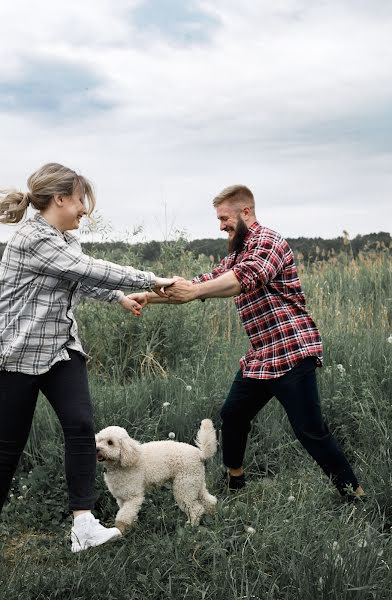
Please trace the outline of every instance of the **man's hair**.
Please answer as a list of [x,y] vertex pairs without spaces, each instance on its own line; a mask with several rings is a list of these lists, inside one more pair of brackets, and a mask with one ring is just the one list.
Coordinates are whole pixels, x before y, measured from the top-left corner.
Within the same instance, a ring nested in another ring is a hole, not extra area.
[[246,203],[248,207],[252,209],[254,213],[255,207],[255,203],[253,194],[249,188],[243,185],[232,185],[222,190],[222,192],[213,199],[213,205],[216,209],[222,202],[228,201],[233,203]]

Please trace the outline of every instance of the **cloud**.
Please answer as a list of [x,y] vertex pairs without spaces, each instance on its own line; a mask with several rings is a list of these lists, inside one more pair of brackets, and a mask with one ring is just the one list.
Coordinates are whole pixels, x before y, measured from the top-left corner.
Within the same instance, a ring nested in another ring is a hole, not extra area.
[[219,23],[217,19],[209,14],[203,9],[203,5],[193,0],[160,0],[160,3],[155,0],[145,0],[137,5],[132,11],[131,16],[132,22],[134,27],[139,30],[155,37],[160,36],[172,43],[177,44],[197,44],[208,42]]
[[1,81],[0,111],[23,114],[35,113],[45,119],[62,118],[82,119],[87,113],[90,117],[92,112],[107,110],[113,107],[108,102],[99,98],[99,88],[100,80],[97,75],[86,67],[75,64],[58,61],[26,59],[21,70],[11,79]]
[[55,6],[47,0],[18,0],[0,5],[0,17],[5,26],[0,43],[0,115],[2,167],[1,185],[18,185],[23,188],[28,175],[42,163],[55,160],[77,168],[97,184],[100,209],[117,229],[144,222],[146,238],[163,237],[165,219],[180,229],[185,228],[191,237],[217,236],[218,229],[209,200],[225,186],[240,181],[254,189],[263,220],[288,235],[337,236],[344,227],[353,233],[386,228],[391,187],[391,115],[392,93],[390,35],[392,24],[392,6],[388,1],[355,0],[312,2],[301,0],[241,0],[209,0],[184,2],[164,0],[86,0],[82,3],[72,0]]

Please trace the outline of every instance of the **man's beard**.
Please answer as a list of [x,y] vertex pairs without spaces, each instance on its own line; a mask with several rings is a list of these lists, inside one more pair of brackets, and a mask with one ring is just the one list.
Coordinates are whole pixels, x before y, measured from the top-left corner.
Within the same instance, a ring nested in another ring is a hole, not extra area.
[[234,233],[234,236],[228,240],[228,250],[230,254],[234,252],[238,253],[242,251],[244,245],[244,241],[246,236],[248,232],[248,229],[245,223],[241,217],[239,217]]

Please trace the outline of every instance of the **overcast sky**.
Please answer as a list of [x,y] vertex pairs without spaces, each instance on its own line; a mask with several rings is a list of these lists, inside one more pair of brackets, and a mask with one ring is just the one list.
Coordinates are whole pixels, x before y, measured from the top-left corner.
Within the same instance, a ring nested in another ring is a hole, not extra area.
[[[161,239],[175,235],[176,230],[185,231],[189,239],[221,236],[211,199],[225,187],[239,182],[249,186],[255,194],[258,220],[289,237],[337,237],[345,229],[352,235],[391,230],[392,154],[392,4],[390,0],[71,0],[8,0],[0,3],[0,188],[14,186],[26,191],[26,178],[45,162],[61,162],[89,178],[95,184],[102,221],[112,224],[113,236],[144,227],[137,239]],[[14,229],[1,225],[0,240],[8,239]]]

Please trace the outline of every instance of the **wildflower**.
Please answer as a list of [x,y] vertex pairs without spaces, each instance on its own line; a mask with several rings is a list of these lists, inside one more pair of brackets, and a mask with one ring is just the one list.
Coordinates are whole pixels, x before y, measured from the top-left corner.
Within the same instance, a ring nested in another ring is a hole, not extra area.
[[391,335],[387,338],[387,342],[391,344],[392,344],[392,335]]
[[332,551],[335,551],[339,549],[339,545],[337,541],[334,541],[332,545]]
[[176,436],[174,432],[169,432],[168,436],[170,440],[171,439],[174,439]]
[[287,500],[289,501],[287,502],[294,502],[295,500],[295,496],[291,495],[290,495]]
[[367,547],[368,544],[366,540],[364,539],[360,540],[359,540],[357,545],[358,545],[359,548],[363,548]]
[[245,527],[246,534],[247,533],[251,535],[255,534],[256,532],[256,531],[253,527],[249,526]]
[[170,406],[170,402],[165,402],[162,404],[163,408],[168,408],[166,407]]
[[346,371],[343,365],[341,364],[337,364],[336,367],[341,375],[345,375]]
[[13,498],[14,496],[13,492],[12,494],[11,492],[9,495],[10,498]]
[[192,386],[188,385],[187,384],[186,389],[187,391],[191,391],[192,390]]
[[319,591],[322,591],[324,582],[324,578],[323,577],[319,577],[318,583],[317,587]]
[[23,495],[21,495],[17,497],[18,500],[22,500],[24,498]]

